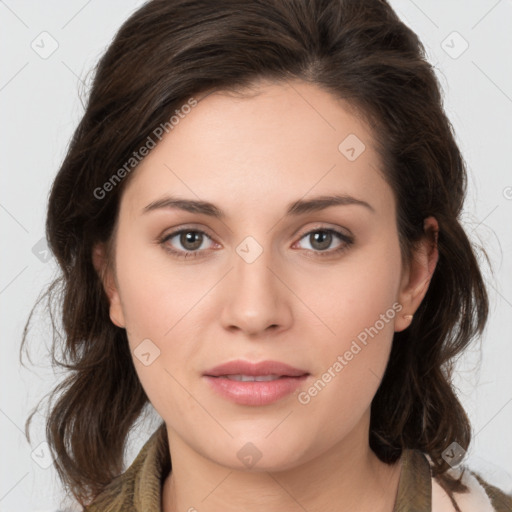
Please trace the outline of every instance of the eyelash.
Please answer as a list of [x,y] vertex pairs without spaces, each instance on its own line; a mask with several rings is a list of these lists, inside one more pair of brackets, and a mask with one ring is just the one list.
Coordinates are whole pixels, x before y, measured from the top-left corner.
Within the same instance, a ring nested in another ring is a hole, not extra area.
[[[303,234],[299,240],[301,240],[311,234],[319,232],[335,234],[343,243],[340,247],[332,250],[318,251],[307,249],[308,252],[312,252],[319,257],[324,257],[338,255],[349,249],[354,242],[354,239],[332,228],[315,228]],[[167,234],[157,241],[159,242],[167,252],[178,258],[195,258],[200,257],[202,250],[190,251],[179,251],[171,248],[165,243],[169,240],[182,233],[199,233],[211,239],[211,237],[205,232],[199,229],[190,229],[184,228]]]

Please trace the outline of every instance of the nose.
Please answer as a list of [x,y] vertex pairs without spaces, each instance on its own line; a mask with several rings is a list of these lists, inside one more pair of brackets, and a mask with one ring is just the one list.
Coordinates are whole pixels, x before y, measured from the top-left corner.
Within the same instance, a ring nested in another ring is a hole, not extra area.
[[247,260],[234,251],[233,258],[233,269],[226,278],[225,287],[225,299],[221,314],[221,321],[224,328],[231,331],[240,331],[251,337],[273,333],[288,329],[292,321],[292,313],[290,301],[293,294],[284,283],[286,279],[280,275],[279,267],[274,264],[271,260],[269,252],[264,251],[253,261]]

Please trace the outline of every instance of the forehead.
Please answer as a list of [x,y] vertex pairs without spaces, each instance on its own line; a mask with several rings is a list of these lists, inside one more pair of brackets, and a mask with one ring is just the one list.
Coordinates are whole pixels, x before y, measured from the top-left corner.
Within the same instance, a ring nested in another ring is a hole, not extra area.
[[167,193],[224,204],[229,211],[229,203],[238,208],[245,206],[254,210],[289,202],[310,194],[314,195],[344,193],[365,199],[371,198],[378,208],[391,200],[391,191],[382,178],[379,158],[370,129],[351,106],[314,85],[298,81],[276,84],[263,82],[242,95],[221,91],[198,96],[195,107],[185,109],[176,117],[174,126],[139,165],[124,193],[123,201],[133,213]]

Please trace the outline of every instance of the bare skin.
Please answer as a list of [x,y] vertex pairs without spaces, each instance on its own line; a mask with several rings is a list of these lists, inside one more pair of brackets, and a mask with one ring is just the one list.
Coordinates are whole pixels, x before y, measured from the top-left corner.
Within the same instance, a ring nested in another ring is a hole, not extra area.
[[[173,467],[163,486],[162,511],[284,511],[392,512],[402,465],[382,463],[368,445],[370,405],[386,368],[394,332],[406,329],[425,295],[439,256],[434,238],[439,225],[432,216],[425,220],[425,236],[410,263],[401,261],[393,191],[379,172],[380,162],[369,127],[346,105],[315,85],[295,82],[287,84],[262,83],[258,93],[244,98],[218,92],[204,97],[143,160],[123,193],[116,234],[114,270],[107,268],[103,246],[96,246],[93,257],[98,271],[104,270],[104,286],[110,300],[110,317],[115,324],[126,329],[132,352],[147,338],[159,355],[147,366],[134,356],[135,368],[149,399],[166,424]],[[212,390],[202,375],[207,369],[233,359],[252,361],[276,360],[307,371],[309,375],[297,391],[265,406],[237,405]],[[174,208],[160,208],[144,212],[144,207],[169,195],[211,202],[226,214],[222,219]],[[351,196],[370,205],[344,204],[294,215],[285,215],[290,202],[337,194]],[[337,371],[332,368],[338,357],[347,353],[360,334],[373,325],[378,331]],[[351,133],[366,146],[352,161],[337,147]],[[162,239],[179,229],[205,231],[198,249],[184,244],[180,234]],[[243,446],[255,446],[261,458],[249,468],[238,455]],[[353,239],[352,244],[334,234],[322,247],[309,231],[324,233],[329,228]],[[250,264],[236,250],[247,237],[252,237],[245,247],[253,256],[260,246],[262,252]],[[317,394],[308,391],[319,378],[329,381]],[[189,256],[179,258],[167,248]],[[330,367],[331,378],[323,377]]]

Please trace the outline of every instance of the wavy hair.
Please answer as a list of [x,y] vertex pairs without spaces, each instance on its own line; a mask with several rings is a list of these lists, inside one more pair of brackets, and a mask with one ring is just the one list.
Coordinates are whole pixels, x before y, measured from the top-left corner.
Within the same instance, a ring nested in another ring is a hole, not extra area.
[[[123,472],[126,438],[148,402],[134,367],[125,331],[110,322],[108,299],[92,261],[93,245],[112,240],[121,195],[136,167],[99,199],[98,192],[158,128],[193,95],[212,90],[244,91],[262,79],[276,81],[303,80],[346,100],[372,128],[386,179],[395,194],[401,253],[405,262],[409,261],[416,242],[424,235],[422,219],[433,215],[439,222],[439,260],[426,295],[407,330],[395,333],[388,366],[371,406],[370,447],[385,463],[394,463],[406,448],[419,449],[431,457],[434,473],[449,490],[465,490],[463,483],[449,476],[442,453],[454,440],[466,450],[472,438],[469,420],[452,386],[453,361],[484,328],[488,314],[488,297],[474,247],[460,223],[467,179],[465,163],[456,143],[453,128],[444,112],[440,85],[417,36],[384,0],[153,0],[146,3],[126,20],[96,66],[84,113],[51,188],[47,209],[46,236],[61,272],[39,300],[46,296],[52,324],[57,316],[64,335],[55,334],[51,350],[54,365],[66,368],[66,377],[53,389],[45,431],[60,479],[83,506]],[[30,316],[25,327],[21,348],[25,345]],[[27,438],[33,412],[26,422]]]

